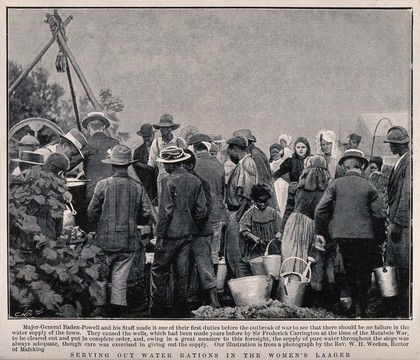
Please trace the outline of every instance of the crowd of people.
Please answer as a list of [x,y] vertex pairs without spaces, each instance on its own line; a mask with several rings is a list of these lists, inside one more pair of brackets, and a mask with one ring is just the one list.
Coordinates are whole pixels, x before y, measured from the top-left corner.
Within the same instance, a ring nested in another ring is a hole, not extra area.
[[[185,139],[173,133],[179,126],[169,114],[163,114],[158,123],[141,125],[137,135],[143,139],[142,144],[133,151],[105,133],[111,123],[102,112],[89,113],[82,123],[88,134],[88,140],[77,128],[61,135],[58,143],[38,149],[36,139],[28,135],[21,142],[32,141],[33,148],[21,152],[12,176],[16,176],[30,166],[40,166],[62,178],[71,176],[86,183],[82,188],[65,193],[64,200],[77,209],[76,224],[82,229],[95,235],[95,243],[104,250],[110,271],[110,296],[103,286],[103,303],[96,303],[97,315],[119,317],[126,311],[128,278],[138,253],[145,255],[145,245],[141,242],[138,224],[150,224],[155,239],[154,256],[150,272],[149,317],[188,317],[187,301],[194,275],[198,277],[200,290],[206,295],[203,302],[215,308],[220,307],[220,295],[215,284],[219,262],[226,261],[229,279],[252,276],[250,260],[267,252],[280,255],[283,259],[313,259],[311,280],[305,300],[305,306],[321,306],[339,314],[358,318],[367,316],[367,302],[372,270],[383,265],[382,257],[386,264],[398,267],[399,295],[385,300],[387,308],[398,309],[394,316],[408,317],[410,309],[410,274],[411,178],[410,139],[406,129],[396,126],[389,128],[386,141],[398,158],[389,175],[382,172],[383,162],[380,156],[367,157],[358,149],[362,137],[353,133],[341,151],[335,134],[332,130],[321,130],[314,138],[316,148],[313,154],[308,139],[281,134],[276,142],[268,148],[269,156],[254,144],[258,141],[249,129],[238,129],[226,141],[204,133],[197,133]],[[44,235],[54,238],[59,236],[63,226],[62,221],[48,221],[48,208],[38,214],[39,224]],[[339,296],[347,288],[352,299],[351,309],[342,308]],[[303,273],[302,261],[288,261],[285,271]]]

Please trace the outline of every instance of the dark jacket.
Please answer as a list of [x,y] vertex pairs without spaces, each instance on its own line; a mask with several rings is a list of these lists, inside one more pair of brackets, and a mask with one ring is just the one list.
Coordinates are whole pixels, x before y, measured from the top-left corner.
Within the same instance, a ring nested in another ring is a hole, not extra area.
[[162,180],[162,192],[159,201],[158,218],[155,233],[159,238],[177,238],[197,234],[197,222],[207,216],[207,210],[205,194],[199,179],[182,168],[178,168]]
[[210,213],[210,221],[213,222],[222,221],[226,220],[227,212],[224,202],[225,190],[225,173],[224,166],[214,157],[207,153],[200,153],[196,155],[196,163],[194,171],[198,176],[206,180],[210,185],[212,201],[212,210]]
[[355,172],[347,172],[343,177],[333,180],[324,193],[315,210],[315,230],[316,234],[326,236],[328,233],[332,239],[344,238],[351,239],[349,238],[371,239],[378,238],[375,229],[377,222],[383,224],[385,220],[385,215],[382,209],[382,205],[376,189],[373,184]]
[[301,175],[304,168],[304,161],[306,157],[304,158],[300,158],[295,154],[297,153],[293,153],[292,157],[287,159],[281,164],[279,169],[273,174],[273,179],[276,180],[284,175],[289,174],[290,182],[298,182],[300,175]]
[[408,151],[401,160],[397,168],[392,170],[389,179],[388,190],[389,219],[390,223],[396,223],[403,227],[410,227],[410,212],[411,190],[411,171],[410,167],[411,157]]
[[310,191],[303,188],[298,188],[295,195],[291,197],[291,201],[288,201],[282,220],[280,231],[283,232],[287,221],[289,217],[292,212],[301,213],[309,218],[313,220],[315,215],[315,210],[317,205],[322,197],[324,192],[318,189],[313,191]]
[[273,183],[273,179],[269,162],[267,157],[262,150],[254,145],[250,148],[251,155],[256,165],[258,173],[258,182],[263,183],[269,186],[271,190],[272,196],[269,201],[269,206],[273,207],[273,208],[277,209],[278,207],[276,196],[274,196],[275,192]]
[[110,177],[113,173],[111,165],[102,163],[102,160],[108,157],[108,150],[119,144],[118,140],[109,137],[103,133],[99,132],[93,134],[89,139],[86,146],[83,151],[84,156],[83,167],[86,178],[92,180],[86,184],[86,201],[89,202],[93,195],[94,190],[98,181]]
[[198,220],[197,225],[197,237],[203,237],[213,235],[214,231],[210,219],[213,209],[212,205],[213,203],[211,190],[210,183],[193,171],[192,174],[196,176],[200,180],[205,194],[206,200],[207,214],[205,218]]
[[135,251],[139,249],[139,235],[137,229],[137,219],[139,215],[146,217],[150,216],[151,212],[151,203],[142,185],[125,173],[117,173],[112,176],[98,182],[91,201],[88,208],[88,220],[93,225],[97,224],[97,239],[98,245],[106,251]]
[[149,156],[149,150],[144,142],[143,144],[136,148],[133,153],[133,160],[139,160],[139,162],[132,165],[139,179],[145,188],[150,199],[152,200],[157,197],[157,174],[156,170],[151,167],[143,166],[138,165],[141,164],[147,165]]

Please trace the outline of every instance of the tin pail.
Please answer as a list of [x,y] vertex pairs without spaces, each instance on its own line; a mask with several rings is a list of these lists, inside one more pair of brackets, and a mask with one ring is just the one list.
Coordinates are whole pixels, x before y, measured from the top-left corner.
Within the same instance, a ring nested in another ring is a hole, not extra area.
[[262,257],[266,273],[273,276],[277,279],[278,279],[280,275],[281,261],[281,255],[268,255],[268,251],[269,247],[273,240],[271,240],[267,246],[265,253],[266,254]]
[[[304,295],[311,278],[311,270],[309,265],[302,259],[295,257],[290,257],[283,262],[280,270],[280,274],[279,295],[280,301],[286,305],[291,305],[300,307],[302,304]],[[302,274],[294,272],[283,272],[282,270],[284,265],[288,260],[296,259],[301,261],[307,264],[307,270],[308,277],[302,275]]]
[[252,274],[255,275],[267,275],[266,269],[264,265],[263,258],[264,257],[260,256],[249,260],[248,261],[251,267]]
[[398,295],[398,284],[396,267],[386,266],[382,266],[384,267],[375,268],[373,271],[375,275],[377,285],[381,293],[382,297],[392,297]]
[[264,303],[269,300],[273,283],[271,276],[261,275],[251,276],[228,280],[228,285],[236,305],[239,306],[246,306],[259,304]]
[[266,255],[268,256],[263,256],[263,260],[264,264],[267,274],[274,276],[277,280],[279,278],[280,274],[281,260],[281,256],[279,255]]
[[63,213],[63,227],[72,227],[76,225],[75,220],[75,215],[77,214],[73,207],[66,204],[66,208]]
[[223,293],[226,280],[227,276],[227,266],[224,258],[220,258],[219,261],[217,269],[216,283],[217,289],[219,293]]

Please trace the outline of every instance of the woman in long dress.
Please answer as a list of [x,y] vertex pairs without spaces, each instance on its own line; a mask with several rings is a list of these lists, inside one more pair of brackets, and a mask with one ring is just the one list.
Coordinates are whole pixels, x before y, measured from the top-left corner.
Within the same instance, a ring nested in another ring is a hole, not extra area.
[[[315,155],[307,158],[304,169],[299,181],[293,203],[289,203],[282,224],[283,229],[281,250],[282,252],[282,262],[291,257],[297,257],[307,261],[309,251],[315,239],[314,226],[314,220],[315,209],[325,190],[327,188],[330,177],[327,168],[325,158],[319,155]],[[302,273],[306,265],[301,261],[295,259],[287,261],[283,268],[282,272],[293,272]]]

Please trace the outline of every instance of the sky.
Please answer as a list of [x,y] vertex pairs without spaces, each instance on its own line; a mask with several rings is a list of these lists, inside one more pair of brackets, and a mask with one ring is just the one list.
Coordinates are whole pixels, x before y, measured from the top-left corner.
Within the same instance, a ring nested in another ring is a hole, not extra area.
[[[346,141],[347,135],[354,131],[357,120],[362,113],[382,113],[411,112],[411,12],[406,10],[364,9],[213,9],[209,8],[189,9],[74,9],[58,9],[63,20],[72,14],[73,18],[66,30],[68,44],[94,93],[98,94],[101,88],[108,88],[124,102],[125,108],[119,115],[121,130],[131,132],[130,147],[141,142],[135,133],[143,123],[158,123],[161,114],[170,113],[181,126],[193,125],[204,133],[219,134],[228,139],[236,129],[249,128],[257,139],[257,145],[267,152],[269,146],[277,140],[279,133],[289,133],[294,140],[299,136],[306,136],[312,145],[319,129],[330,129],[336,132],[339,140]],[[30,63],[52,36],[44,16],[54,10],[47,9],[8,9],[8,57],[24,66]],[[50,71],[52,80],[68,88],[66,74],[56,74],[54,64],[58,48],[55,43],[39,63]],[[81,96],[83,89],[77,84],[76,91]]]

